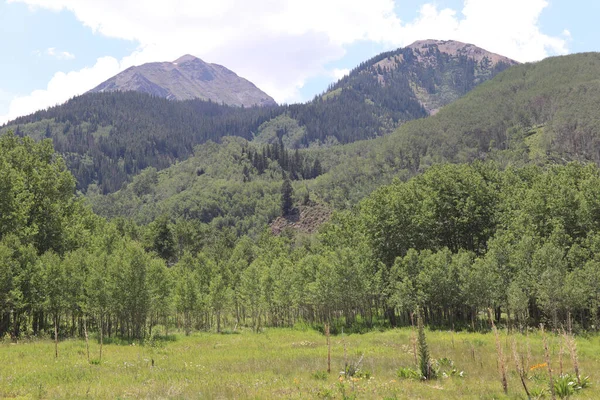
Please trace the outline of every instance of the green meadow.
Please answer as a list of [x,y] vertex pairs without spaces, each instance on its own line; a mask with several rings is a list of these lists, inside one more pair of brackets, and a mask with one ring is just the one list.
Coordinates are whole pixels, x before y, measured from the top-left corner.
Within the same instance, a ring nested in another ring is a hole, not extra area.
[[[327,338],[321,333],[311,329],[293,329],[276,328],[257,333],[245,330],[227,334],[197,333],[187,337],[182,334],[140,342],[106,341],[100,362],[98,340],[90,340],[90,362],[88,362],[85,340],[72,339],[59,342],[57,359],[54,354],[54,342],[50,340],[24,340],[17,343],[3,342],[0,346],[0,398],[29,399],[119,399],[131,398],[224,399],[319,398],[342,399],[527,399],[515,366],[513,346],[516,342],[518,357],[526,366],[526,384],[532,398],[552,398],[542,336],[538,331],[527,335],[500,333],[499,337],[507,375],[508,394],[504,394],[500,376],[496,342],[494,334],[441,331],[426,331],[429,350],[438,371],[438,378],[428,381],[400,377],[397,370],[408,367],[417,370],[413,348],[413,332],[408,328],[362,334],[331,336],[331,374],[327,373]],[[578,363],[582,379],[589,375],[586,388],[572,391],[570,399],[600,399],[600,336],[577,337]],[[574,375],[573,362],[562,336],[548,334],[547,340],[553,377],[558,381],[560,373]],[[341,374],[346,364],[358,369],[351,377]]]

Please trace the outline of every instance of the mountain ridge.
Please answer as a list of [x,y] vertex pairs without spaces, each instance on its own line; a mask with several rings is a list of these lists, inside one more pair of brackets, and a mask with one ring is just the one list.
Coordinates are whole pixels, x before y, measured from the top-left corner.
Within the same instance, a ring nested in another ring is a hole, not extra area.
[[[114,192],[146,167],[163,169],[174,163],[186,160],[193,152],[194,147],[209,140],[220,141],[223,136],[239,136],[258,144],[281,144],[290,149],[334,146],[387,135],[409,121],[426,117],[434,110],[455,100],[476,86],[511,66],[501,60],[495,64],[478,62],[459,49],[476,49],[478,55],[492,54],[474,46],[454,41],[426,41],[427,46],[418,50],[407,47],[381,54],[360,64],[347,76],[329,87],[327,91],[310,102],[272,107],[238,107],[200,100],[168,101],[166,89],[150,80],[137,66],[125,71],[136,83],[151,94],[133,91],[112,91],[105,87],[102,93],[88,93],[74,98],[64,104],[16,119],[0,130],[13,130],[18,134],[40,138],[53,138],[56,150],[63,155],[79,183],[78,188],[85,192],[90,184],[96,183],[103,193]],[[213,65],[209,70],[207,64],[193,56],[185,55],[168,64],[169,73],[179,76],[181,72],[174,64],[189,64],[198,78],[210,79],[212,72],[227,68]],[[165,63],[147,64],[152,69]],[[376,64],[383,61],[391,65]],[[452,50],[453,54],[442,52]]]

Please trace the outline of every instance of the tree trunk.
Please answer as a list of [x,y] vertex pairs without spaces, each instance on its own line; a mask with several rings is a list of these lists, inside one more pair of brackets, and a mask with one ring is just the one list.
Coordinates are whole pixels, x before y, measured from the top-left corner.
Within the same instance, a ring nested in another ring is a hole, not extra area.
[[101,363],[102,360],[102,356],[103,342],[103,318],[104,317],[100,316],[100,355],[99,359]]

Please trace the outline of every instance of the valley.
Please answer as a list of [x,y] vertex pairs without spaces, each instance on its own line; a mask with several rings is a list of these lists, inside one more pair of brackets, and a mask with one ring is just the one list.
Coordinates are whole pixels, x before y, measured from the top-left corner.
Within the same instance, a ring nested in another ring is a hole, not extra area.
[[[524,64],[459,41],[422,40],[364,61],[309,102],[280,105],[254,85],[224,67],[188,55],[173,62],[135,66],[68,102],[13,120],[0,128],[0,397],[15,398],[129,398],[439,398],[597,398],[599,380],[596,372],[600,299],[600,119],[600,53],[577,53]],[[331,373],[326,372],[328,338],[332,343]]]

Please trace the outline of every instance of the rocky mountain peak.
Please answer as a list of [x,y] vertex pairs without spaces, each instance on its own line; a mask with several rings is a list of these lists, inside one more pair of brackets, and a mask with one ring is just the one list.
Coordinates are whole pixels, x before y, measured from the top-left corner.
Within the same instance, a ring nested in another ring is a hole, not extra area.
[[509,58],[486,50],[471,44],[453,40],[442,40],[429,39],[425,40],[419,40],[406,47],[422,52],[430,48],[437,48],[441,53],[445,53],[453,56],[464,55],[475,60],[475,61],[480,62],[487,57],[490,62],[494,65],[501,62],[511,65],[516,65],[518,62]]
[[273,106],[278,105],[271,97],[259,89],[251,82],[239,76],[225,67],[220,65],[207,63],[195,56],[187,54],[171,62],[159,62],[149,63],[130,68],[111,78],[89,92],[122,91],[137,91],[172,100],[185,100],[197,98],[231,105],[248,107],[256,105],[261,106]]
[[192,55],[188,54],[182,56],[172,62],[175,64],[182,64],[188,62],[194,62],[199,61],[203,63],[204,63],[201,59]]

